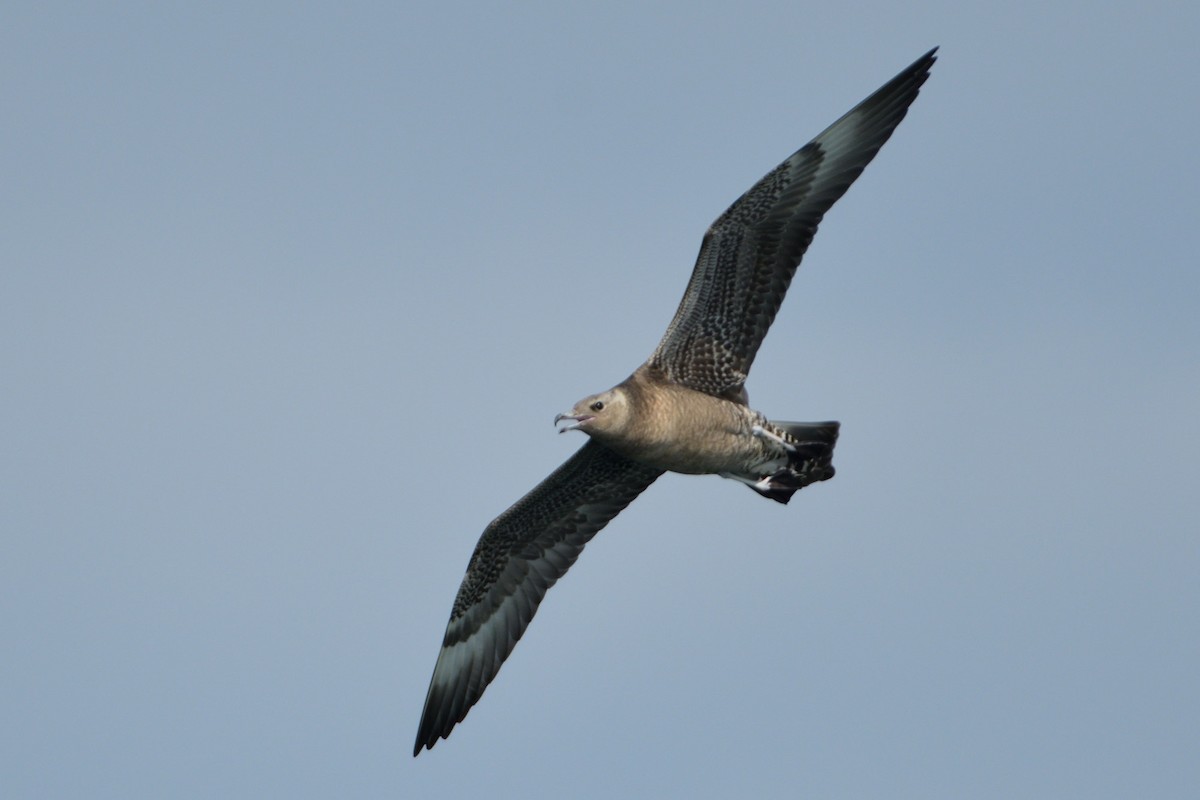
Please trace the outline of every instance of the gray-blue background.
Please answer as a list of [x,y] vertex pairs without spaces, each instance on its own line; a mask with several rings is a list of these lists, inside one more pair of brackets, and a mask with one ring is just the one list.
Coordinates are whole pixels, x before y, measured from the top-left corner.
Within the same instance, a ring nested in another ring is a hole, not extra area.
[[[0,788],[6,797],[615,797],[1192,798],[1200,789],[1200,422],[1199,12],[1195,3],[752,3],[466,4],[348,4],[8,5],[0,35],[0,737]],[[667,476],[601,534],[555,590],[494,685],[451,738],[413,762],[410,747],[453,594],[481,528],[584,441],[552,432],[553,413],[621,379],[651,351],[681,295],[705,226],[758,177],[935,43],[942,57],[907,120],[822,227],[748,382],[754,406],[778,418],[842,420],[837,477],[781,507],[721,479]]]

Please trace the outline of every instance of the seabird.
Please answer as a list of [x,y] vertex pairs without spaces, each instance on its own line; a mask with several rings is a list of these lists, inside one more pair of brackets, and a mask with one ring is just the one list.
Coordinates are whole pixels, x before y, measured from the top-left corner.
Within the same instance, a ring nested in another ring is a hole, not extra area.
[[804,423],[772,421],[750,408],[744,384],[754,359],[797,268],[825,213],[845,192],[901,122],[936,60],[935,47],[775,168],[738,199],[707,231],[683,299],[656,350],[629,378],[609,390],[587,397],[554,419],[560,431],[579,430],[590,436],[585,445],[534,489],[489,524],[477,544],[456,597],[429,688],[414,748],[414,756],[447,736],[481,696],[529,624],[547,590],[568,570],[588,541],[662,473],[715,474],[742,482],[763,496],[785,504],[801,487],[833,477],[832,459],[839,422]]

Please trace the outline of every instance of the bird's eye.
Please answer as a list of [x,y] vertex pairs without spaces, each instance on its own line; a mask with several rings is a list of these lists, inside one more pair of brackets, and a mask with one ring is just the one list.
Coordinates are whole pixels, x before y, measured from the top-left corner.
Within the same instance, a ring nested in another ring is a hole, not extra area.
[[604,407],[604,403],[601,401],[594,401],[590,406],[590,410],[597,412],[601,411]]

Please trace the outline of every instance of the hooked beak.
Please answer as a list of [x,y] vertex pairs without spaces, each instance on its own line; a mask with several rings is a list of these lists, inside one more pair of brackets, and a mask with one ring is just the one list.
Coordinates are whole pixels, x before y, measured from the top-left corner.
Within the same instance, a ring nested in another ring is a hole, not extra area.
[[555,416],[554,423],[556,426],[564,420],[570,420],[569,423],[558,428],[558,433],[564,433],[568,431],[578,429],[585,423],[594,417],[590,415],[577,415],[560,413]]

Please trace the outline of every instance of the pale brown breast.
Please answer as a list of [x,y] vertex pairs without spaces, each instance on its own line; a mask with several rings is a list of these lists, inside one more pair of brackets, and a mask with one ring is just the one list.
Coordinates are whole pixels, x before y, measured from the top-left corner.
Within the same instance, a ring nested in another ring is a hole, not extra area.
[[761,442],[750,434],[750,427],[762,418],[746,406],[670,383],[642,380],[631,394],[633,423],[623,436],[605,443],[625,456],[660,469],[689,474],[710,474],[740,470],[747,462],[760,455]]

